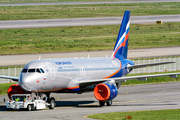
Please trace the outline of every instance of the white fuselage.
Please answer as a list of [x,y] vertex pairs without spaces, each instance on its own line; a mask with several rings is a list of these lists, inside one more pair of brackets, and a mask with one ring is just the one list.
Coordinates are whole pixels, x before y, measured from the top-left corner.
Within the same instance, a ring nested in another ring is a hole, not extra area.
[[73,59],[50,59],[44,60],[46,59],[32,61],[26,65],[20,75],[20,78],[19,83],[22,88],[27,91],[46,92],[63,90],[64,89],[78,89],[79,87],[79,81],[82,80],[87,80],[100,79],[112,77],[116,74],[121,70],[123,69],[122,63],[119,59],[115,58],[75,58]]

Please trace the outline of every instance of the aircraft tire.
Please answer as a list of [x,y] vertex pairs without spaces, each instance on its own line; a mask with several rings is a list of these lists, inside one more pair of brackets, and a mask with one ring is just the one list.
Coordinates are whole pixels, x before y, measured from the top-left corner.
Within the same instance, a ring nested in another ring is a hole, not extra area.
[[33,105],[33,109],[31,110],[36,111],[37,110],[36,106]]
[[99,101],[99,104],[101,107],[105,105],[105,102],[101,101]]
[[30,105],[27,106],[27,111],[31,111],[32,110],[32,106]]
[[107,106],[112,106],[112,100],[111,100],[107,102],[106,101]]
[[53,97],[49,99],[48,102],[50,105],[49,104],[49,109],[54,109],[55,105],[55,99]]
[[45,102],[47,100],[45,96],[43,99]]

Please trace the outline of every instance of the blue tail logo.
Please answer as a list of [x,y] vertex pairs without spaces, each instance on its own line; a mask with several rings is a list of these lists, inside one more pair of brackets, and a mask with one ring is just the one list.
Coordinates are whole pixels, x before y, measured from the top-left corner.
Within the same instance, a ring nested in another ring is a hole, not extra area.
[[130,11],[125,11],[123,19],[121,25],[118,36],[116,42],[112,55],[112,57],[117,58],[122,58],[127,59],[128,47],[129,32],[130,24]]

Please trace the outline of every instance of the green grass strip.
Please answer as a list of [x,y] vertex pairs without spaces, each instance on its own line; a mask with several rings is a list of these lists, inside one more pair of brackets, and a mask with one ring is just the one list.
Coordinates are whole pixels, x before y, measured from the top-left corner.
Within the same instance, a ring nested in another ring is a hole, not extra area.
[[[47,28],[42,28],[20,29],[0,29],[0,55],[15,54],[43,53],[62,52],[82,51],[103,50],[113,50],[116,40],[120,25],[103,25],[99,26],[89,26],[69,27]],[[153,24],[131,24],[130,28],[129,45],[129,49],[140,48],[166,47],[176,46],[180,46],[180,23],[173,23]]]
[[73,18],[102,17],[116,17],[123,16],[125,10],[131,10],[131,16],[135,16],[156,15],[160,15],[179,14],[180,12],[180,2],[160,2],[158,3],[134,3],[114,4],[103,4],[83,5],[57,5],[37,6],[1,6],[0,9],[0,20],[18,20],[39,19],[52,19],[69,18]]
[[109,113],[105,113],[90,115],[88,117],[96,119],[105,120],[126,120],[126,119],[125,115],[126,116],[128,115],[132,117],[132,120],[179,120],[180,116],[180,109],[172,109],[168,110],[155,110],[145,111],[141,111],[125,112],[119,112]]
[[[105,0],[12,0],[14,1],[10,0],[0,0],[0,3],[5,3],[3,4],[8,3],[46,3],[51,2],[49,3],[58,2],[94,2],[107,1]],[[129,0],[107,0],[110,1],[131,1]]]
[[7,91],[9,87],[13,84],[16,84],[14,83],[2,83],[4,84],[0,84],[0,95],[4,95],[7,94]]
[[[47,2],[45,3],[51,2],[49,3],[58,2],[94,2],[107,1],[108,0],[104,0],[0,0],[0,3],[44,3]],[[109,0],[108,1],[131,1],[129,0]]]

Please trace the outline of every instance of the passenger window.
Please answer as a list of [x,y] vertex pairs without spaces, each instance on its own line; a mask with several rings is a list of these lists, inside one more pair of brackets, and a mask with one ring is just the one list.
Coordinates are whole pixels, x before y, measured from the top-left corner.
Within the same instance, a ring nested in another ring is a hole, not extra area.
[[23,69],[22,72],[23,73],[27,73],[27,69]]
[[40,69],[41,73],[44,73],[44,71],[41,67]]
[[35,69],[29,69],[28,72],[29,73],[35,72]]
[[36,71],[37,73],[41,73],[41,72],[37,67]]

